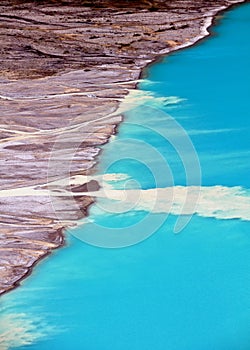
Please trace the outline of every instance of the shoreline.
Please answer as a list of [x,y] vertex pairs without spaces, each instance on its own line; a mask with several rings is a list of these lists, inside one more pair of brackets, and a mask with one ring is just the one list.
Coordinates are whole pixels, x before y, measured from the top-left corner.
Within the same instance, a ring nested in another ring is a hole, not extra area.
[[27,271],[25,275],[24,275],[18,280],[13,284],[13,288],[5,291],[0,294],[0,297],[15,290],[16,288],[20,287],[22,282],[32,274],[34,268],[41,262],[45,259],[49,257],[49,256],[54,253],[52,252],[56,249],[62,248],[67,246],[65,233],[64,232],[64,228],[61,228],[60,232],[58,234],[61,238],[61,243],[58,247],[53,250],[47,252],[40,258],[35,261],[30,267]]
[[[217,15],[239,5],[248,1],[241,0],[221,7],[208,12],[208,18],[206,18],[204,25],[200,29],[200,34],[191,39],[189,42],[164,49],[157,54],[152,60],[144,59],[148,62],[144,66],[138,67],[139,71],[138,79],[139,81],[147,72],[148,67],[162,59],[163,57],[172,53],[195,45],[212,34],[209,30],[215,24]],[[57,249],[67,245],[65,238],[65,231],[68,227],[59,225],[57,229],[55,241],[56,246],[45,250],[43,254],[34,260],[30,266],[26,267],[27,271],[12,283],[12,285],[7,289],[2,292],[0,290],[0,296],[5,294],[17,288],[22,282],[25,279],[31,274],[33,269],[39,262],[52,253],[54,249]],[[112,127],[110,127],[110,133],[105,134],[106,140],[100,139],[100,145],[103,145],[109,142],[111,135],[115,135],[120,132],[118,131],[119,125],[123,120],[123,116],[119,116],[120,120],[113,124],[111,123]],[[93,156],[92,165],[87,170],[87,174],[91,174],[95,173],[95,167],[98,163],[98,159],[101,157],[102,149],[99,148],[98,152]],[[89,203],[82,205],[82,212],[83,216],[87,216],[89,211],[90,206],[94,203],[91,198]],[[131,87],[123,92],[122,100],[128,94],[130,89],[136,89],[139,83],[138,81],[134,85],[134,82]],[[113,114],[118,110],[121,102],[119,102]],[[125,84],[131,85],[131,82],[125,80]],[[60,219],[56,221],[60,225]],[[59,77],[62,75],[59,71]],[[105,114],[104,119],[108,116]],[[207,16],[206,13],[203,17]],[[137,71],[133,72],[136,74]],[[105,123],[104,129],[106,127]]]
[[[226,6],[223,6],[217,9],[218,10],[211,11],[210,16],[207,18],[203,27],[201,27],[201,34],[189,42],[172,49],[165,49],[169,51],[167,51],[162,53],[160,53],[159,57],[156,58],[150,62],[143,68],[139,77],[139,79],[145,79],[147,76],[147,69],[149,69],[151,65],[152,65],[159,62],[167,56],[184,49],[192,47],[207,39],[211,36],[213,36],[212,29],[213,27],[217,26],[216,20],[217,21],[216,15],[222,15],[228,11],[239,6],[239,5],[244,3],[248,3],[250,0],[241,0],[237,1],[237,0],[235,2],[230,4]],[[138,82],[136,85],[136,90],[137,88]]]

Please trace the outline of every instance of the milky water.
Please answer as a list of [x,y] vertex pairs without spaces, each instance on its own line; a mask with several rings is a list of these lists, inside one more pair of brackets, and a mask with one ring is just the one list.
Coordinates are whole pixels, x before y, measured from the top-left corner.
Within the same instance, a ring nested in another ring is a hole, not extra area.
[[[88,221],[68,235],[68,246],[58,251],[37,266],[32,275],[16,290],[1,299],[1,349],[26,349],[43,350],[52,349],[121,350],[125,349],[188,350],[250,350],[250,210],[249,191],[250,187],[249,168],[250,161],[249,114],[250,49],[248,42],[250,15],[250,4],[245,4],[229,12],[214,30],[214,35],[197,46],[173,54],[150,67],[136,92],[131,93],[122,107],[126,112],[125,122],[119,129],[119,134],[104,148],[98,174],[109,173],[102,185],[105,197],[98,195],[97,205],[93,206]],[[126,248],[106,249],[86,244],[74,236],[96,245],[105,245],[110,229],[113,241],[106,245],[133,245]],[[181,232],[173,234],[177,221],[184,218],[189,220],[180,221]]]

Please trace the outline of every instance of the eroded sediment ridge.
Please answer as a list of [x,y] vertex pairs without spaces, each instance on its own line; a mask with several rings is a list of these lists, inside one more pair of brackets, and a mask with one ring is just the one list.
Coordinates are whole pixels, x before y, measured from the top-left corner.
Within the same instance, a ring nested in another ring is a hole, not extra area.
[[[51,251],[64,243],[62,230],[86,215],[87,208],[93,201],[93,197],[77,195],[77,192],[96,191],[99,185],[94,181],[84,184],[72,185],[71,179],[76,176],[92,174],[100,148],[114,132],[122,117],[116,112],[120,102],[136,84],[144,67],[162,54],[190,45],[208,34],[206,29],[211,23],[214,16],[221,10],[241,1],[187,1],[119,1],[119,5],[109,0],[89,1],[10,1],[1,1],[0,10],[0,43],[1,47],[0,88],[1,181],[0,186],[0,294],[12,289],[28,274],[35,263]],[[64,189],[70,190],[73,196],[55,196],[57,202],[51,200],[51,194],[62,193]]]

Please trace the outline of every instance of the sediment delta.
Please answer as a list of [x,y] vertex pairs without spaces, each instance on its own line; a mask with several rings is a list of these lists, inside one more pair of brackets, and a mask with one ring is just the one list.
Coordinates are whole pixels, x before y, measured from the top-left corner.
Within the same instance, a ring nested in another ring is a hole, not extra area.
[[[2,1],[0,7],[0,43],[1,47],[0,86],[1,149],[0,188],[0,295],[16,287],[23,278],[28,275],[37,261],[64,244],[63,230],[85,216],[89,205],[95,201],[90,196],[76,195],[80,192],[98,188],[98,184],[93,180],[88,181],[86,176],[95,173],[95,166],[101,145],[105,144],[116,130],[117,125],[122,121],[122,115],[116,112],[120,103],[131,89],[135,89],[143,68],[164,54],[191,45],[208,34],[207,30],[217,13],[240,1],[160,1],[65,1]],[[82,183],[74,183],[75,176],[85,179]]]

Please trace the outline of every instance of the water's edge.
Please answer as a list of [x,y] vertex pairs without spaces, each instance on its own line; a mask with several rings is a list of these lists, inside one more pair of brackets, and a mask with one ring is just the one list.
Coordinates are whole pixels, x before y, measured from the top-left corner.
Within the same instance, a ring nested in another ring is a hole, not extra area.
[[[162,57],[179,50],[190,47],[198,43],[205,38],[212,35],[211,30],[216,23],[216,16],[233,7],[237,6],[242,3],[249,1],[247,0],[243,0],[239,1],[236,1],[220,7],[214,10],[207,12],[205,16],[207,16],[206,20],[204,24],[200,29],[200,34],[184,44],[174,46],[160,51],[158,55],[152,60],[147,60],[147,62],[144,66],[140,68],[140,72],[139,79],[145,77],[146,71],[149,66],[162,59]],[[43,259],[52,253],[53,250],[48,250],[45,254],[41,256],[31,264],[28,268],[26,273],[22,275],[19,279],[15,281],[12,288],[4,290],[1,294],[2,295],[18,287],[23,280],[29,276],[36,265]],[[65,236],[64,231],[67,230],[66,226],[58,229],[57,233],[60,237],[60,241],[58,245],[54,249],[67,245],[67,241],[65,240]],[[109,142],[109,137],[113,134],[119,133],[119,123],[121,123],[123,119],[121,117],[121,121],[116,123],[112,131],[107,137],[103,144]],[[89,204],[85,205],[84,209],[85,215],[88,215],[88,211],[90,207],[94,202],[92,200]],[[95,171],[96,159],[90,171]],[[97,162],[99,157],[101,157],[101,153],[97,153]],[[137,83],[131,88],[136,88],[138,83]]]

